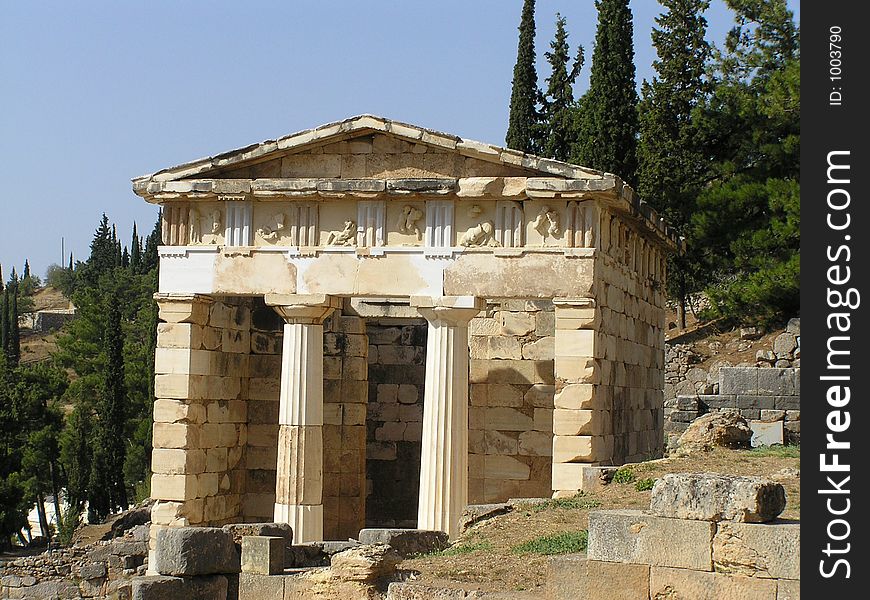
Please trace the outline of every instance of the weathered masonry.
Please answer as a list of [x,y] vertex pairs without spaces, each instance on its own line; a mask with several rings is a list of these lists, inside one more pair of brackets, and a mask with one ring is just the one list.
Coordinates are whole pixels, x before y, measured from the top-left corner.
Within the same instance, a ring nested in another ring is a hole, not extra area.
[[464,504],[576,491],[583,464],[615,464],[657,456],[662,452],[665,256],[680,243],[657,215],[615,176],[372,116],[361,116],[135,178],[133,191],[163,209],[163,245],[160,249],[159,323],[152,469],[153,527],[273,520],[292,523],[297,541],[347,538],[369,523],[443,530],[454,536]]

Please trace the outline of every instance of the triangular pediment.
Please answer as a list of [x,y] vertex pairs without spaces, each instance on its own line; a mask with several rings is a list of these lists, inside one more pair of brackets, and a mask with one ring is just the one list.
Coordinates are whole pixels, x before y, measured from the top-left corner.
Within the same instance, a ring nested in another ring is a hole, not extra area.
[[363,115],[187,163],[134,179],[138,183],[149,181],[177,181],[187,179],[263,179],[290,178],[347,179],[457,178],[472,177],[554,177],[596,179],[604,176],[601,172],[549,159],[542,158],[432,130],[371,115]]

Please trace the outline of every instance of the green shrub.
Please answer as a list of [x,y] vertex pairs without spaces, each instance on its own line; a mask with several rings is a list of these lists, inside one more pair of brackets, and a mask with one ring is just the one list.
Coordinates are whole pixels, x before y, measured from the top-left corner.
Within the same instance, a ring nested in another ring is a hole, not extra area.
[[613,483],[626,484],[631,483],[636,480],[636,476],[632,468],[624,467],[617,470],[613,477]]
[[546,555],[564,554],[571,553],[582,552],[586,550],[588,541],[588,533],[585,529],[581,531],[571,531],[535,538],[526,542],[513,547],[512,552],[516,554],[531,553]]
[[635,486],[636,491],[647,491],[652,489],[654,485],[656,480],[652,478],[645,478],[636,481]]

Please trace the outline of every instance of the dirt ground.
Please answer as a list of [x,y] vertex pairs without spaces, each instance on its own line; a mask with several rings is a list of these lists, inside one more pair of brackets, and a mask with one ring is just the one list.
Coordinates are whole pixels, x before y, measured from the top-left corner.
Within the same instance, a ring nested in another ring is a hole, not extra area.
[[[584,495],[581,502],[591,504],[592,508],[568,508],[550,507],[543,509],[530,505],[484,522],[467,531],[447,552],[403,561],[400,567],[418,572],[416,581],[442,587],[454,587],[492,592],[514,592],[511,597],[535,599],[545,584],[548,555],[520,553],[513,550],[517,545],[539,537],[562,532],[586,530],[589,510],[622,508],[645,509],[649,507],[650,491],[637,491],[635,483],[611,483],[597,493]],[[714,472],[726,474],[763,476],[780,481],[786,489],[787,507],[781,518],[800,520],[799,448],[789,447],[781,451],[717,449],[709,453],[682,458],[666,458],[630,466],[637,480],[658,478],[667,473],[682,472]],[[514,593],[523,591],[528,592],[521,597]]]

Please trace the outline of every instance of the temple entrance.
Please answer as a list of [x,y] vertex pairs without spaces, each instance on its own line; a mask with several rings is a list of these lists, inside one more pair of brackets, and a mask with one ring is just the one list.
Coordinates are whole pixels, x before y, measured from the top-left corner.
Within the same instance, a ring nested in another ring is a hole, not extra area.
[[417,516],[421,460],[421,448],[427,330],[427,322],[421,318],[372,318],[365,321],[369,342],[368,355],[368,400],[366,420],[366,504],[365,519],[366,527],[386,527],[413,528],[417,526]]

